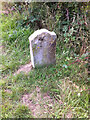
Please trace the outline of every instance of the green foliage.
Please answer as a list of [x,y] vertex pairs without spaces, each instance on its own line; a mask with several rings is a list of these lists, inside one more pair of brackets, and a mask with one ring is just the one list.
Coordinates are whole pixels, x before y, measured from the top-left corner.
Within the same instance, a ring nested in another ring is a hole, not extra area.
[[[10,75],[10,70],[13,71],[14,71],[18,68],[20,64],[24,64],[30,59],[29,54],[30,56],[29,43],[29,39],[28,39],[31,34],[32,34],[33,30],[31,30],[29,26],[23,27],[20,26],[20,23],[16,24],[17,20],[16,17],[17,19],[17,14],[14,14],[14,16],[10,14],[8,17],[5,15],[3,15],[1,19],[2,23],[1,25],[2,31],[2,46],[5,46],[9,49],[6,49],[2,52],[7,54],[3,54],[3,57],[2,54],[0,58],[2,66],[1,67],[2,74],[3,76],[3,71],[5,71],[7,75],[8,72]],[[18,17],[18,21],[20,18],[21,17]],[[18,15],[20,15],[19,13]]]
[[33,2],[29,4],[27,3],[15,3],[15,7],[23,17],[22,19],[17,22],[21,23],[21,27],[22,25],[23,27],[28,25],[33,28],[36,29],[44,27],[43,26],[42,22],[45,20],[46,14],[45,8],[46,8],[45,4],[43,3],[33,3]]
[[[0,57],[0,63],[3,65],[0,65],[0,70],[2,73],[2,80],[0,80],[0,87],[2,84],[2,118],[14,118],[12,117],[19,118],[33,118],[32,114],[29,109],[25,106],[21,104],[21,99],[24,94],[31,93],[34,91],[36,86],[38,86],[41,88],[41,92],[44,93],[48,92],[55,102],[54,111],[55,112],[49,113],[52,118],[66,118],[70,112],[71,118],[88,118],[88,106],[89,102],[88,91],[88,85],[89,81],[88,74],[88,63],[86,57],[88,57],[88,36],[89,30],[87,24],[90,23],[86,13],[88,9],[88,3],[63,3],[59,2],[53,3],[29,3],[19,2],[14,4],[9,4],[10,10],[12,7],[16,10],[10,12],[7,15],[3,13],[0,19],[1,23],[2,35],[2,49],[3,47],[2,53],[3,53]],[[22,73],[14,76],[13,73],[18,69],[20,65],[28,63],[30,61],[30,57],[29,42],[28,38],[35,30],[43,27],[51,30],[55,31],[58,37],[57,39],[56,52],[56,65],[46,67],[37,69],[33,69],[30,73],[26,74]]]
[[[87,25],[86,27],[86,24],[89,24],[88,18],[87,18],[85,9],[84,8],[88,6],[88,3],[84,4],[85,3],[78,4],[80,3],[57,3],[58,7],[56,13],[56,26],[55,30],[56,30],[58,35],[60,36],[60,32],[62,35],[63,39],[58,39],[59,43],[64,44],[64,46],[68,47],[69,52],[70,51],[74,51],[72,52],[78,54],[83,54],[85,52],[87,52],[86,46],[88,45],[87,40],[88,42],[88,34],[89,30]],[[82,47],[85,49],[81,53]],[[84,13],[83,11],[84,9]]]
[[18,106],[14,114],[16,118],[32,118],[31,112],[30,111],[26,106],[22,105],[18,105]]

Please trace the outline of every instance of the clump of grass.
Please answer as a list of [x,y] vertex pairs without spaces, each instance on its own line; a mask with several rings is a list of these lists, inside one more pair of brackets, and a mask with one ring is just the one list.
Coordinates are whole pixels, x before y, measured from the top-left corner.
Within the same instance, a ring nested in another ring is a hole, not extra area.
[[80,118],[80,117],[84,118],[88,118],[89,111],[88,110],[88,103],[89,99],[87,89],[85,90],[83,89],[82,91],[79,86],[74,86],[74,83],[69,80],[69,78],[64,79],[66,78],[62,79],[62,83],[60,79],[60,82],[57,82],[57,86],[58,87],[51,89],[51,93],[52,91],[53,95],[58,102],[58,104],[55,109],[57,109],[54,111],[56,112],[52,114],[54,117],[59,118],[63,117],[68,118],[66,117],[75,118]]
[[32,116],[30,110],[28,109],[29,108],[23,105],[18,105],[17,108],[14,113],[16,119],[17,118],[32,118]]
[[5,46],[5,49],[3,55],[1,55],[0,63],[2,64],[1,68],[2,72],[2,75],[5,76],[7,74],[9,74],[13,72],[22,64],[24,64],[30,61],[30,55],[29,44],[29,40],[28,38],[33,31],[29,26],[22,28],[24,27],[18,26],[20,25],[16,23],[17,21],[17,14],[13,15],[15,16],[9,15],[8,17],[4,15],[3,15],[1,19],[2,23],[1,25],[2,31],[2,46]]

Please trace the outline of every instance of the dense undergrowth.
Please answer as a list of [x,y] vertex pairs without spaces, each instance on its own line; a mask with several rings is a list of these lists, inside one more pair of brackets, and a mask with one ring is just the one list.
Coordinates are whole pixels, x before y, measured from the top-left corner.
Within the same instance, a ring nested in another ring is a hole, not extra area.
[[[72,4],[68,3],[46,3],[48,4],[42,3],[43,4],[38,3],[26,4],[20,3],[11,4],[11,5],[7,7],[14,10],[10,11],[4,8],[6,10],[10,13],[6,14],[2,14],[0,19],[1,23],[2,34],[1,45],[0,49],[2,49],[2,53],[0,57],[0,61],[2,65],[0,65],[1,76],[0,84],[2,87],[2,113],[1,117],[4,118],[19,118],[17,117],[23,118],[34,117],[28,107],[22,105],[21,101],[22,95],[31,93],[38,85],[41,89],[41,93],[49,92],[49,95],[58,102],[58,105],[54,106],[54,112],[48,113],[51,118],[68,118],[67,114],[70,113],[70,118],[89,118],[89,109],[88,111],[89,103],[89,98],[88,93],[89,95],[88,86],[89,88],[88,82],[89,84],[88,71],[88,32],[89,30],[87,25],[89,20],[87,19],[85,11],[83,15],[82,11],[83,7],[80,10],[78,14],[78,8],[79,4],[75,3]],[[25,64],[30,62],[30,57],[29,42],[28,37],[37,29],[43,28],[43,27],[49,30],[54,30],[58,36],[56,50],[56,65],[46,67],[38,69],[33,69],[28,75],[21,73],[15,76],[12,74],[21,66],[19,65]],[[84,3],[81,3],[81,6],[84,5]],[[4,7],[5,5],[7,3],[4,3]],[[62,104],[59,102],[62,101]]]

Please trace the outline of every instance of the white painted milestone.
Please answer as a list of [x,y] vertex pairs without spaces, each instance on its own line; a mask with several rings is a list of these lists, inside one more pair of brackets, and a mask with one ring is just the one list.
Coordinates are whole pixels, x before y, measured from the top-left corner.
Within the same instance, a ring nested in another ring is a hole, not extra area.
[[32,65],[34,68],[43,66],[47,66],[51,64],[55,64],[56,62],[55,51],[56,53],[56,40],[57,36],[56,36],[55,32],[51,32],[46,29],[42,29],[35,31],[29,38],[30,45],[30,49],[31,61]]

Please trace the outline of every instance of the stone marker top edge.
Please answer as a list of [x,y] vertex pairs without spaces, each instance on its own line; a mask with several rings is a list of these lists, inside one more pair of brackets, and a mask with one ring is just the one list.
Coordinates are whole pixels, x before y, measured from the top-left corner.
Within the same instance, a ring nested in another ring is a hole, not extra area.
[[50,33],[48,34],[56,36],[55,32],[51,31],[53,32],[51,32],[46,29],[38,29],[40,30],[36,30],[33,34],[30,35],[29,40],[30,41],[32,41],[34,38],[43,33]]

